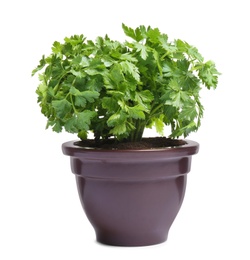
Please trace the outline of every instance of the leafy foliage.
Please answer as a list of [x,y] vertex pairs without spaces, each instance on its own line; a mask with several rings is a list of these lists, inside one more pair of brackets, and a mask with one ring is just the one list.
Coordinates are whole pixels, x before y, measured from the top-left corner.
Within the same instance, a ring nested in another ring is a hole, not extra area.
[[129,28],[123,23],[122,27],[126,36],[130,37],[131,41],[120,42],[111,40],[108,36],[97,38],[95,42],[88,40],[82,35],[76,35],[64,39],[64,43],[54,42],[52,49],[52,54],[47,57],[43,56],[38,66],[32,71],[32,75],[40,72],[39,76],[40,84],[37,89],[38,101],[41,107],[41,111],[48,119],[47,127],[51,126],[54,131],[59,132],[64,128],[67,132],[76,133],[82,139],[86,139],[89,131],[93,131],[96,139],[114,137],[121,140],[139,141],[145,128],[155,126],[158,133],[163,134],[164,125],[170,125],[172,130],[170,137],[175,138],[181,136],[187,137],[190,132],[197,131],[200,125],[204,109],[200,101],[199,93],[203,85],[208,89],[217,87],[219,73],[212,61],[204,62],[203,58],[196,48],[179,39],[172,42],[168,42],[168,36],[162,33],[156,28],[141,26],[135,29]]

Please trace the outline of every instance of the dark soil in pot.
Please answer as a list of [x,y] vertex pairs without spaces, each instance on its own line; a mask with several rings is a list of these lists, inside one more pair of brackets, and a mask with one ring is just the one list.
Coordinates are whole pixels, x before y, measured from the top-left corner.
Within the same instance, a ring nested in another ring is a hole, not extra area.
[[104,149],[111,150],[109,149],[126,150],[133,150],[161,148],[178,146],[186,144],[186,141],[179,139],[174,139],[163,137],[156,137],[152,138],[143,138],[141,141],[137,142],[132,142],[126,141],[120,142],[114,139],[100,140],[99,141],[93,140],[88,139],[83,141],[75,142],[75,146],[76,145],[83,147],[99,148]]

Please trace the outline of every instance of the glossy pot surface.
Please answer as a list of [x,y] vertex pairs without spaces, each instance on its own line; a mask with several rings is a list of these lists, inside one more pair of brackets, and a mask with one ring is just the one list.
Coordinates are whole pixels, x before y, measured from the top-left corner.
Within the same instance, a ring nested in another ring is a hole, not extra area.
[[106,244],[121,246],[143,246],[161,243],[167,240],[169,230],[182,204],[185,192],[187,176],[191,166],[191,157],[198,152],[199,144],[192,141],[186,140],[187,144],[179,147],[148,150],[107,150],[82,148],[74,145],[74,141],[64,143],[62,146],[63,153],[70,156],[71,160],[71,168],[76,177],[77,186],[81,202],[84,210],[96,233],[97,241]]

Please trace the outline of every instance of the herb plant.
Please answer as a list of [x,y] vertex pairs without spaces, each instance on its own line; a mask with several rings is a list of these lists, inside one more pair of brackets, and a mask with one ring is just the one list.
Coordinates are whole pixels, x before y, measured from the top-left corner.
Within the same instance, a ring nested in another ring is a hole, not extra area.
[[52,47],[52,54],[47,57],[43,56],[38,66],[32,71],[32,75],[40,71],[39,77],[40,83],[36,91],[41,108],[41,112],[47,117],[47,128],[51,127],[55,132],[60,132],[64,129],[71,133],[77,133],[79,138],[87,139],[89,130],[93,132],[97,140],[113,137],[120,141],[140,141],[145,128],[155,127],[157,132],[163,135],[164,125],[171,126],[170,138],[176,138],[182,136],[186,137],[191,132],[196,131],[200,126],[204,108],[201,103],[199,93],[202,86],[209,89],[217,87],[219,73],[212,61],[204,62],[203,58],[196,48],[179,39],[169,42],[167,34],[162,33],[156,28],[141,26],[135,29],[130,28],[122,24],[123,32],[133,40],[121,42],[112,40],[107,36],[98,38],[94,41],[88,40],[82,35],[75,35],[69,38],[65,38],[63,43],[55,41]]

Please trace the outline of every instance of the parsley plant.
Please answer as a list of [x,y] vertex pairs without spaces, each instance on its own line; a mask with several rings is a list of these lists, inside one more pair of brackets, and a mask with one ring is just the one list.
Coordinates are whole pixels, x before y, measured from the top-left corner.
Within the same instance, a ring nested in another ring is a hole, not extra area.
[[181,136],[187,137],[190,132],[197,131],[200,125],[204,109],[200,101],[199,92],[202,86],[209,89],[217,87],[219,73],[212,61],[204,62],[203,58],[196,48],[179,39],[169,43],[167,35],[162,33],[156,28],[141,26],[135,29],[129,28],[124,23],[122,27],[126,36],[131,37],[130,41],[120,42],[112,40],[107,36],[98,38],[94,41],[88,40],[82,35],[76,35],[65,38],[63,44],[55,41],[52,47],[52,53],[47,57],[43,56],[38,66],[32,71],[32,75],[40,72],[39,77],[40,83],[36,91],[41,108],[41,112],[47,117],[47,128],[51,127],[55,132],[61,132],[63,128],[68,132],[77,134],[80,139],[87,139],[89,130],[93,132],[96,139],[113,137],[119,140],[139,141],[142,137],[145,128],[155,127],[157,132],[163,135],[164,125],[170,125],[172,130],[169,137],[175,138]]

